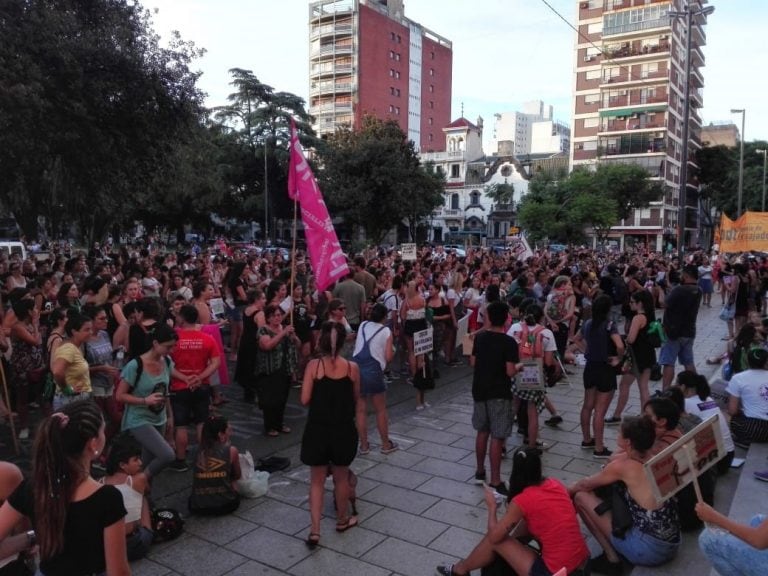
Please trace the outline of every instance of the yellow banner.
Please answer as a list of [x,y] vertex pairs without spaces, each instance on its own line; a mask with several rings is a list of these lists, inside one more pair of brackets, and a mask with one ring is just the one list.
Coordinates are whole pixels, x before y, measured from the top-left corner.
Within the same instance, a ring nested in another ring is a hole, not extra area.
[[758,212],[747,212],[735,221],[722,214],[719,234],[720,252],[729,253],[751,251],[757,251],[768,252],[768,213]]

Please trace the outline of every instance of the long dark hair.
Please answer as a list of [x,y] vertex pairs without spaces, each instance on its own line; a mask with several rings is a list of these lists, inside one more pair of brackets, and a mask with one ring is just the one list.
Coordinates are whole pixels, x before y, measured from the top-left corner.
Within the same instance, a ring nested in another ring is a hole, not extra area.
[[219,441],[219,434],[226,432],[229,422],[224,416],[211,415],[204,421],[202,428],[200,446],[201,452],[205,454],[213,448]]
[[652,294],[648,290],[642,289],[634,292],[631,297],[632,301],[636,302],[641,304],[644,313],[649,323],[655,319],[655,308]]
[[541,484],[544,479],[542,472],[542,462],[537,449],[531,448],[524,448],[515,452],[513,458],[512,469],[509,480],[509,502],[515,496],[521,493],[527,487]]
[[82,458],[88,442],[99,435],[103,420],[101,411],[93,400],[79,400],[71,403],[42,421],[38,428],[33,449],[32,473],[34,494],[35,526],[42,560],[49,559],[63,550],[68,507],[76,489],[89,475],[89,470],[82,465]]
[[594,299],[592,307],[592,326],[595,327],[607,322],[613,301],[608,295],[602,294]]
[[711,390],[707,378],[704,376],[691,371],[686,370],[681,372],[677,376],[677,383],[685,389],[695,389],[695,391],[700,400],[705,401],[711,395]]
[[322,324],[320,336],[318,343],[318,352],[320,356],[329,356],[334,360],[339,356],[346,337],[346,328],[340,323],[332,321],[327,321]]

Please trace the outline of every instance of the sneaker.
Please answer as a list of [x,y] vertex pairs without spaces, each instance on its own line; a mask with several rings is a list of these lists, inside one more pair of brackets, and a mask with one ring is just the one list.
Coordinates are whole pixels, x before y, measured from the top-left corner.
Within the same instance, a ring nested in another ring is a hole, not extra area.
[[500,482],[499,484],[495,485],[489,485],[496,493],[506,498],[507,497],[509,496],[509,492],[504,482]]
[[189,470],[189,468],[185,460],[181,459],[177,459],[167,467],[172,471],[177,472],[185,472]]
[[436,574],[439,576],[456,576],[453,570],[453,565],[449,564],[444,565],[440,565],[436,567]]
[[594,450],[593,453],[593,458],[598,459],[608,459],[612,454],[612,452],[608,449],[604,447],[602,450],[598,451],[599,450]]
[[615,417],[610,417],[604,418],[604,421],[605,425],[610,425],[608,426],[615,425],[619,425],[621,422],[621,417],[617,417],[613,416]]
[[593,573],[603,574],[609,576],[620,576],[623,571],[623,566],[621,562],[610,562],[604,553],[599,556],[590,560],[589,564]]
[[594,439],[591,440],[586,442],[582,441],[581,444],[581,448],[587,450],[594,449],[596,443]]
[[768,470],[764,471],[758,471],[753,474],[754,478],[761,481],[766,482],[768,482]]
[[389,446],[387,447],[382,446],[380,450],[381,454],[387,455],[392,453],[399,449],[399,445],[393,441],[391,439],[389,442]]
[[475,483],[479,485],[485,482],[486,480],[486,475],[485,470],[481,470],[483,471],[477,471],[475,474],[474,479]]
[[425,404],[420,404],[416,406],[416,411],[422,411],[427,407],[425,402]]
[[554,415],[548,419],[544,421],[545,425],[552,427],[556,427],[557,426],[561,423],[563,422],[563,418],[559,415]]
[[20,440],[24,440],[28,439],[30,434],[29,429],[30,428],[23,428],[19,431],[18,435],[18,439]]

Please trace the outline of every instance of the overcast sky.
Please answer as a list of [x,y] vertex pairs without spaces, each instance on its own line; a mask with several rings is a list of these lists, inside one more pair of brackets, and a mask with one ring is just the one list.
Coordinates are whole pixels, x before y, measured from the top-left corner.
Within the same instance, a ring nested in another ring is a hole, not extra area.
[[[575,32],[540,0],[405,0],[405,16],[453,42],[453,76],[452,119],[460,116],[463,103],[465,117],[474,122],[480,115],[486,120],[486,142],[491,136],[494,113],[517,110],[524,101],[541,100],[553,105],[555,118],[572,124],[570,104],[572,98]],[[140,0],[147,8],[158,8],[154,18],[156,31],[165,37],[173,29],[208,52],[197,64],[203,75],[199,83],[208,96],[208,106],[222,105],[230,91],[228,70],[235,67],[251,69],[261,81],[280,91],[288,91],[308,99],[308,2],[304,0]],[[716,11],[709,18],[705,54],[703,123],[734,120],[740,128],[741,116],[730,114],[730,108],[746,108],[746,140],[768,139],[768,115],[765,102],[768,85],[765,73],[768,51],[763,43],[768,25],[768,0],[710,0]],[[577,0],[548,0],[570,23],[575,23]]]

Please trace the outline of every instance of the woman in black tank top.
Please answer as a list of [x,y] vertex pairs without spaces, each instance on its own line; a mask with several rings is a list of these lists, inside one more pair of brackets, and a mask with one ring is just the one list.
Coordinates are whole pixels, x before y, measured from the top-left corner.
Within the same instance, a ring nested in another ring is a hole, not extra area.
[[350,497],[349,466],[356,454],[358,438],[355,422],[355,408],[360,388],[359,370],[356,364],[340,357],[339,353],[346,337],[344,326],[331,320],[323,324],[318,345],[319,357],[310,361],[305,370],[301,394],[301,403],[310,406],[302,440],[300,459],[303,463],[311,467],[309,500],[311,520],[310,534],[306,542],[310,548],[319,544],[325,478],[330,465],[332,471],[337,512],[336,531],[342,532],[356,525],[357,517],[348,515]]

